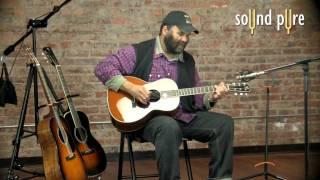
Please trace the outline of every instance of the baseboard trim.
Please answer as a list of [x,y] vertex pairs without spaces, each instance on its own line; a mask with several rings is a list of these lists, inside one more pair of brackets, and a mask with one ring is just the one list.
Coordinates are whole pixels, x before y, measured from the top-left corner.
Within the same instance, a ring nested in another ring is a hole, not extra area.
[[[272,145],[268,146],[268,152],[273,153],[289,153],[304,152],[304,144],[287,144],[283,145]],[[265,146],[260,145],[258,146],[248,146],[234,147],[234,153],[235,155],[244,154],[252,154],[263,153],[265,150]],[[191,158],[198,157],[208,157],[209,154],[208,149],[204,148],[199,148],[201,149],[189,149],[189,153]],[[26,164],[30,165],[41,164],[42,162],[42,157],[21,157],[23,158],[19,158],[19,160],[22,164],[26,165]],[[154,158],[154,152],[152,151],[137,151],[134,153],[136,161],[137,160],[152,159]],[[320,143],[310,143],[310,153],[315,152],[319,153],[320,151]],[[118,153],[107,153],[107,158],[109,162],[118,161]],[[5,158],[7,159],[0,159],[0,168],[8,168],[8,167],[10,163],[11,159]],[[128,160],[127,152],[126,154],[125,152],[124,159],[124,160]],[[183,155],[183,153],[179,154]]]

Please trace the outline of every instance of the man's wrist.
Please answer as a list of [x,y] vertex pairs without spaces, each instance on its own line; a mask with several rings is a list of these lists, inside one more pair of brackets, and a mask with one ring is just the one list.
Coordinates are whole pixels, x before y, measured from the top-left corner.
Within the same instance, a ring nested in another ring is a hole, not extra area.
[[125,81],[128,81],[121,75],[115,75],[117,76],[113,76],[110,80],[105,83],[105,86],[108,88],[112,89],[112,90],[117,92]]

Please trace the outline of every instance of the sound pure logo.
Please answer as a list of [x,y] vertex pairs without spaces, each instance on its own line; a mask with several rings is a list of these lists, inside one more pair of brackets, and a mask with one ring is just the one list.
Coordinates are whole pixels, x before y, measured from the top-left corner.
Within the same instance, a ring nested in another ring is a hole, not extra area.
[[277,14],[277,15],[273,17],[272,14],[272,9],[268,9],[268,13],[264,14],[262,14],[256,13],[256,9],[249,9],[247,14],[236,14],[235,17],[235,25],[240,26],[248,26],[251,35],[254,35],[257,28],[257,26],[270,26],[274,25],[271,23],[275,22],[275,28],[278,32],[282,29],[284,29],[289,36],[291,30],[293,26],[303,26],[304,24],[304,15],[302,14],[298,14],[292,13],[292,9],[286,9],[284,10],[284,14]]

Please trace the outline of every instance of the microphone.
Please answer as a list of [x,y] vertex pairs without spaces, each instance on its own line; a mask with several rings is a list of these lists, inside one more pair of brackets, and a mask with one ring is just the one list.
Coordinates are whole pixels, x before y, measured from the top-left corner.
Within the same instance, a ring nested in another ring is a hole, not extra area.
[[15,45],[11,45],[9,46],[4,50],[3,55],[8,56],[13,50],[14,52]]
[[245,74],[240,73],[242,74],[237,76],[236,75],[236,79],[241,79],[248,80],[253,79],[258,76],[266,73],[264,72],[266,71],[259,71],[261,72],[256,72]]

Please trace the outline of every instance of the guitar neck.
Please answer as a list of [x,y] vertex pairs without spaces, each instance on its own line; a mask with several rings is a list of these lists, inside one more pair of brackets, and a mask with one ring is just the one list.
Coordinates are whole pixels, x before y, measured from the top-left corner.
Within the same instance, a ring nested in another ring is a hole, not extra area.
[[61,65],[55,65],[58,76],[60,82],[65,96],[66,98],[69,109],[70,112],[74,120],[75,125],[77,128],[79,124],[80,125],[78,120],[79,118],[75,108],[73,104],[72,98],[70,97],[70,93],[66,82],[62,72]]
[[62,129],[63,125],[61,124],[61,120],[58,111],[57,103],[47,83],[44,74],[43,70],[40,64],[36,64],[36,67],[39,73],[40,79],[46,95],[48,99],[49,104],[51,107],[53,111],[54,116],[57,121],[59,127]]
[[50,47],[47,47],[43,48],[43,51],[46,56],[52,63],[55,67],[56,71],[58,75],[58,78],[60,82],[66,99],[68,107],[69,107],[69,111],[72,117],[75,127],[77,127],[77,128],[81,126],[81,122],[80,124],[78,113],[77,113],[72,101],[72,99],[70,96],[69,90],[66,82],[62,72],[61,66],[59,63]]
[[50,104],[53,105],[57,102],[56,101],[55,98],[54,98],[52,93],[46,81],[46,78],[45,78],[43,70],[40,64],[36,64],[36,67],[39,73],[40,79],[42,83],[42,85],[44,89],[46,95]]
[[174,97],[187,96],[199,94],[203,94],[213,92],[215,91],[215,87],[213,86],[204,86],[200,87],[186,88],[176,90],[162,91],[161,92],[162,94],[166,93],[169,97]]

